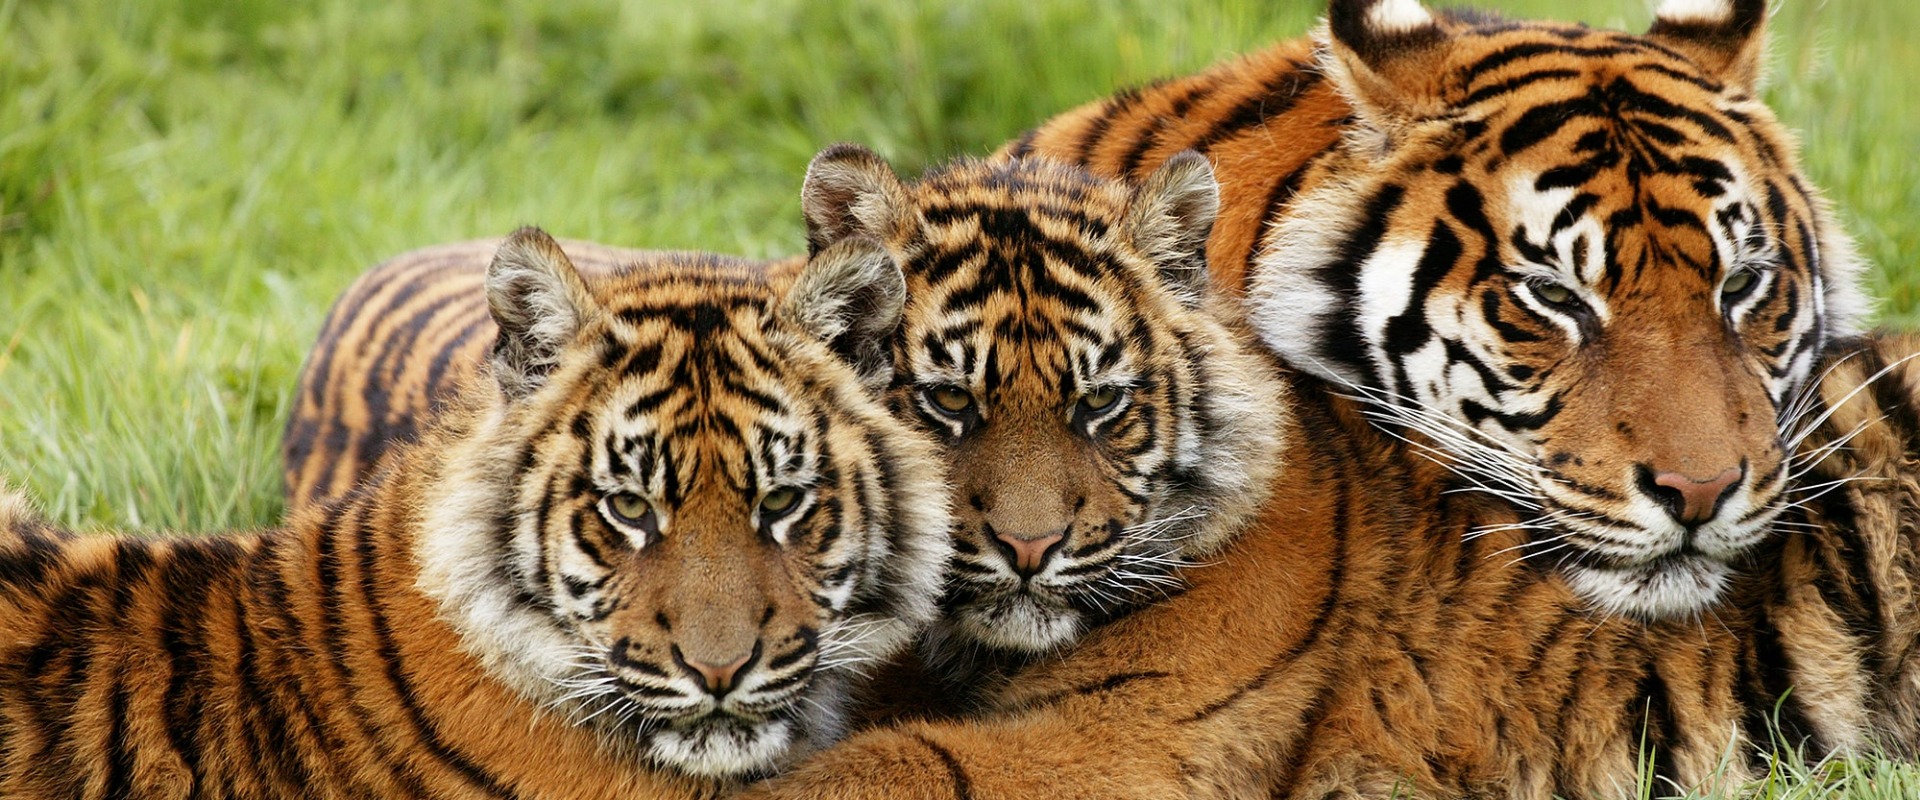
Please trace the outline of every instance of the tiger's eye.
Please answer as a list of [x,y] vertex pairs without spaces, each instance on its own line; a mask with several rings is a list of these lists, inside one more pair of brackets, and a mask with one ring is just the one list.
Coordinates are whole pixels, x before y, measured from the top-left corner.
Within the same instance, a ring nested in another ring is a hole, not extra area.
[[1753,270],[1742,268],[1734,271],[1729,274],[1723,283],[1721,289],[1722,296],[1736,296],[1742,294],[1754,284],[1757,276]]
[[928,399],[938,408],[949,413],[958,413],[963,412],[972,407],[974,401],[968,392],[957,386],[943,385],[930,388],[926,392]]
[[608,496],[605,506],[615,521],[634,527],[647,527],[647,518],[652,514],[652,507],[646,500],[630,492],[621,492]]
[[1529,286],[1538,298],[1549,304],[1558,306],[1571,304],[1575,298],[1573,290],[1567,286],[1554,282],[1541,280],[1529,282]]
[[801,491],[790,487],[784,487],[767,493],[762,499],[760,506],[762,513],[771,517],[781,516],[795,508],[801,497]]
[[1086,411],[1097,412],[1107,410],[1120,400],[1120,392],[1117,388],[1109,386],[1099,388],[1088,392],[1081,397],[1080,403]]

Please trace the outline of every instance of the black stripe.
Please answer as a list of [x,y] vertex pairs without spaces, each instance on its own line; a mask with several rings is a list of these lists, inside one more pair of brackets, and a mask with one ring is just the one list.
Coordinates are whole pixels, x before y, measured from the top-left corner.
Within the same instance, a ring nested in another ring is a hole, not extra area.
[[[1346,453],[1332,453],[1323,449],[1321,461],[1332,477],[1324,482],[1332,489],[1333,513],[1328,533],[1335,545],[1327,568],[1328,588],[1301,638],[1285,650],[1277,654],[1256,676],[1227,695],[1202,707],[1178,721],[1185,723],[1201,722],[1225,710],[1247,695],[1261,689],[1281,675],[1325,634],[1339,605],[1346,579],[1354,483],[1348,467],[1360,464],[1359,456],[1347,442],[1338,446]],[[1306,430],[1336,430],[1339,425],[1325,411],[1323,404],[1326,399],[1320,388],[1310,389],[1297,380],[1295,397],[1299,399]],[[1318,419],[1309,421],[1304,418],[1309,414]]]
[[1292,201],[1308,171],[1329,153],[1338,150],[1337,145],[1324,149],[1306,158],[1272,187],[1262,208],[1263,212],[1258,232],[1249,249],[1242,275],[1243,290],[1250,285],[1256,273],[1257,261],[1263,252],[1263,246],[1270,238],[1273,230],[1280,220],[1282,208]]
[[1322,81],[1322,75],[1305,64],[1290,62],[1289,69],[1270,77],[1258,93],[1244,100],[1203,135],[1190,144],[1190,148],[1206,153],[1214,146],[1252,128],[1260,127],[1292,110],[1302,96]]
[[335,539],[356,537],[362,534],[364,508],[352,507],[331,521],[330,529],[318,536],[315,555],[320,623],[320,639],[325,656],[322,660],[334,669],[340,690],[350,699],[348,704],[358,729],[370,746],[374,755],[409,795],[430,796],[421,776],[409,760],[396,754],[380,733],[365,705],[351,700],[360,695],[361,688],[350,662],[354,655],[345,637],[343,613],[351,599],[340,574],[344,562]]
[[951,751],[920,734],[911,734],[913,738],[935,754],[945,767],[949,775],[955,797],[959,800],[971,800],[973,796],[972,791],[972,782],[963,766]]
[[124,664],[116,669],[110,680],[112,686],[106,712],[109,728],[104,746],[106,751],[105,756],[104,796],[108,798],[124,798],[132,796],[132,775],[135,768],[134,757],[126,739],[128,693],[126,668]]
[[1321,356],[1361,373],[1367,380],[1374,377],[1373,361],[1357,311],[1360,295],[1358,282],[1367,259],[1383,241],[1391,216],[1404,200],[1404,186],[1389,184],[1382,187],[1366,204],[1359,226],[1352,230],[1337,250],[1334,258],[1317,270],[1319,280],[1336,299],[1336,309],[1321,316]]
[[1051,706],[1072,698],[1106,693],[1141,681],[1167,679],[1177,677],[1172,673],[1162,671],[1119,672],[1100,680],[1047,693],[1023,700],[1018,704],[1023,711],[1031,711]]
[[478,764],[443,741],[437,727],[427,715],[411,683],[407,680],[405,664],[378,594],[377,577],[379,565],[390,562],[392,558],[383,559],[381,550],[366,527],[355,527],[351,540],[359,558],[359,601],[369,618],[369,625],[389,685],[422,744],[433,756],[489,795],[510,798],[519,796]]

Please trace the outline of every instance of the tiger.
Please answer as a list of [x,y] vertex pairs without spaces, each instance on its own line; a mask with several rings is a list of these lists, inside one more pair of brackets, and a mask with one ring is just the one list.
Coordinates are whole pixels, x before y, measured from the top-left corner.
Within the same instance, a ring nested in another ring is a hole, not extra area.
[[[337,500],[374,473],[392,448],[414,441],[479,370],[496,336],[484,289],[487,267],[503,239],[493,238],[450,243],[419,249],[388,260],[359,277],[337,297],[301,370],[281,440],[282,484],[287,516]],[[634,250],[578,240],[558,240],[563,252],[591,285],[620,272],[671,272],[710,269],[755,276],[777,290],[784,288],[805,264],[804,257],[765,261],[695,252]]]
[[857,676],[911,640],[934,616],[952,521],[935,442],[890,414],[881,396],[892,373],[887,336],[903,311],[905,280],[882,246],[855,238],[816,253],[781,290],[756,271],[712,261],[587,284],[548,234],[528,227],[507,238],[486,268],[483,292],[495,329],[483,373],[381,471],[333,502],[297,512],[279,529],[188,537],[73,534],[32,513],[18,494],[0,499],[0,788],[7,797],[712,798],[838,737]]
[[1432,12],[1415,0],[1332,0],[1318,32],[1186,77],[1135,88],[1061,114],[1005,146],[1000,155],[1062,157],[1110,175],[1142,175],[1178,151],[1199,150],[1218,166],[1223,207],[1207,250],[1215,284],[1240,296],[1263,342],[1298,367],[1368,398],[1397,426],[1424,431],[1444,456],[1532,514],[1533,551],[1558,561],[1579,592],[1603,612],[1648,619],[1697,617],[1726,596],[1739,565],[1766,540],[1789,483],[1779,418],[1828,344],[1858,334],[1869,307],[1861,287],[1864,264],[1795,159],[1796,142],[1755,94],[1762,66],[1766,0],[1667,0],[1644,35],[1464,11]]
[[[1210,166],[1198,156],[1175,160],[1137,186],[1036,159],[996,165],[960,160],[906,184],[865,147],[842,145],[823,150],[811,163],[802,190],[812,257],[863,229],[907,269],[909,306],[942,305],[959,322],[896,334],[887,402],[894,415],[935,437],[950,468],[957,523],[937,621],[912,658],[888,673],[887,706],[904,710],[965,705],[972,690],[1024,662],[1062,652],[1087,630],[1177,590],[1179,567],[1208,558],[1256,507],[1273,471],[1284,398],[1267,357],[1241,345],[1208,314],[1190,313],[1206,274],[1199,254],[1217,201]],[[436,400],[473,375],[486,329],[477,284],[479,245],[453,243],[401,255],[364,274],[335,304],[303,372],[284,447],[289,505],[296,511],[324,501],[380,467],[385,449],[414,422],[436,414]],[[686,260],[735,261],[726,256],[632,251],[583,242],[565,245],[593,265],[592,278],[640,274]],[[871,221],[842,202],[877,186],[894,218]],[[1157,268],[1175,278],[1165,290],[1128,272]],[[1060,279],[1032,271],[1058,260],[1082,270]],[[792,269],[789,262],[749,263],[776,282]],[[940,287],[961,278],[984,283],[964,295]],[[999,288],[985,277],[1004,274],[1033,282]],[[1057,293],[1078,299],[1065,309],[1039,299]],[[1037,339],[1022,332],[1041,329],[1069,332]]]
[[[1727,588],[1729,600],[1699,618],[1646,619],[1597,612],[1565,574],[1528,556],[1527,518],[1507,498],[1463,491],[1477,485],[1447,462],[1422,457],[1422,434],[1383,427],[1369,399],[1303,370],[1288,372],[1279,470],[1256,515],[1215,558],[1183,570],[1180,593],[1091,630],[1058,658],[1033,661],[990,686],[961,714],[904,715],[867,729],[736,796],[745,800],[938,800],[978,798],[1615,798],[1673,791],[1729,792],[1767,773],[1770,758],[1869,752],[1920,758],[1920,610],[1914,590],[1920,559],[1920,364],[1920,336],[1836,341],[1815,382],[1786,405],[1796,479],[1776,524],[1789,533],[1764,542]],[[903,329],[910,345],[924,332],[989,325],[977,307],[909,303]],[[893,188],[876,168],[865,191],[836,201],[861,235],[884,229]],[[979,297],[1034,277],[1005,269],[951,277],[914,296]],[[1048,263],[1055,306],[1080,310],[1070,262]],[[1064,315],[1025,339],[1072,338],[1086,322]],[[944,261],[900,257],[909,276],[935,272]],[[977,211],[982,231],[1012,224]]]
[[[1374,423],[1373,408],[1333,383],[1267,363],[1281,383],[1262,387],[1279,447],[1264,498],[1215,553],[1178,571],[1179,589],[1085,631],[1071,648],[1034,658],[975,688],[964,706],[900,710],[740,794],[748,798],[1241,797],[1620,797],[1637,788],[1643,770],[1680,786],[1732,786],[1763,769],[1747,757],[1782,729],[1822,751],[1876,734],[1841,702],[1874,698],[1798,691],[1826,665],[1788,643],[1798,625],[1834,619],[1833,612],[1765,616],[1748,603],[1730,603],[1708,620],[1637,620],[1594,613],[1561,575],[1517,554],[1528,538],[1512,506],[1501,498],[1459,492],[1471,483]],[[1086,291],[1087,262],[1047,252],[1121,226],[1076,204],[1073,181],[1012,180],[1004,171],[1039,169],[1035,164],[961,166],[987,177],[949,195],[930,191],[937,174],[910,188],[869,152],[841,148],[816,158],[803,193],[811,247],[831,249],[848,236],[907,243],[937,231],[919,247],[888,246],[911,282],[897,332],[890,399],[905,418],[948,425],[941,373],[916,364],[1005,362],[998,353],[1045,343],[1083,343],[1092,354],[1166,338],[1181,327],[1233,331],[1192,351],[1203,365],[1255,348],[1242,319],[1198,268],[1126,271],[1111,293]],[[1048,311],[1017,325],[994,322],[998,296]],[[1816,598],[1839,596],[1824,553],[1797,562],[1822,572]],[[984,412],[997,411],[984,376],[961,386]],[[988,200],[997,192],[1033,193],[1018,211]],[[1778,586],[1777,597],[1807,598],[1803,580]],[[1799,419],[1842,425],[1811,402]],[[1131,304],[1158,297],[1158,313],[1135,315]],[[1197,220],[1186,245],[1169,245],[1199,256]],[[1842,619],[1869,620],[1860,607],[1840,605]],[[1020,242],[1040,245],[1039,258],[1018,258]],[[957,449],[983,431],[961,427]],[[1230,451],[1209,451],[1202,462],[1223,461]],[[1841,538],[1832,547],[1857,551],[1859,542]],[[999,483],[1042,477],[1036,468]]]

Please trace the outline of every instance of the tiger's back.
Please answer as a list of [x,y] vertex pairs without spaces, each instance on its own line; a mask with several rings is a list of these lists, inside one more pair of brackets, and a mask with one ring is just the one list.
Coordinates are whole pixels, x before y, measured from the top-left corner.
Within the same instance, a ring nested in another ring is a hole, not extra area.
[[[282,440],[283,486],[289,514],[341,497],[374,472],[394,446],[415,440],[479,370],[497,331],[488,313],[484,284],[487,266],[501,240],[483,239],[427,247],[395,256],[358,277],[335,301],[298,380],[293,406]],[[714,267],[764,273],[775,281],[790,280],[803,262],[794,258],[770,263],[706,253],[626,249],[587,241],[565,240],[561,245],[590,283],[624,272]]]

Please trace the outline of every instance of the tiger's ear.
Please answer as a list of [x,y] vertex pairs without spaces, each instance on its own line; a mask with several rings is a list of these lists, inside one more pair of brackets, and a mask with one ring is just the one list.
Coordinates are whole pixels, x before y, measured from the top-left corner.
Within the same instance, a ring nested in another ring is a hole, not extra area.
[[884,388],[893,377],[892,340],[902,317],[906,299],[905,277],[894,259],[879,242],[864,235],[838,240],[811,256],[787,294],[778,314],[827,344],[854,368],[870,391]]
[[1396,120],[1430,116],[1444,111],[1442,79],[1447,55],[1447,36],[1432,13],[1417,0],[1332,0],[1328,11],[1325,43],[1327,56],[1321,65],[1365,120],[1388,128]]
[[1762,78],[1767,0],[1667,0],[1659,8],[1647,36],[1658,43],[1682,53],[1699,65],[1706,73],[1724,83],[1745,90],[1756,90]]
[[823,150],[809,164],[802,188],[802,206],[807,228],[809,255],[816,255],[835,242],[856,235],[870,236],[885,242],[903,242],[913,234],[908,192],[889,164],[878,155],[859,145],[842,143]]
[[1123,235],[1139,251],[1153,261],[1165,283],[1191,305],[1206,294],[1210,279],[1206,257],[1207,245],[1219,208],[1219,188],[1207,158],[1191,150],[1175,154],[1139,187],[1122,226]]
[[486,276],[486,291],[491,314],[499,329],[490,357],[491,369],[503,393],[510,399],[521,399],[540,387],[559,360],[559,354],[600,307],[571,262],[554,239],[536,227],[522,227],[507,238],[494,255]]

